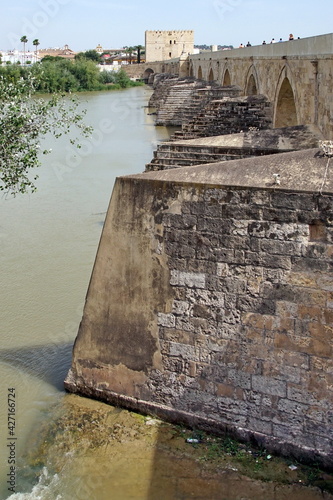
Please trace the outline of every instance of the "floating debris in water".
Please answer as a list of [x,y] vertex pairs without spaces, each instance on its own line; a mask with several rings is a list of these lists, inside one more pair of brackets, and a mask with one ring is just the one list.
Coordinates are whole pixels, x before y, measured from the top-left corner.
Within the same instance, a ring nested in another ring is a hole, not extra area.
[[147,424],[145,425],[152,425],[150,426],[157,425],[161,422],[159,420],[150,418],[147,418],[145,423]]

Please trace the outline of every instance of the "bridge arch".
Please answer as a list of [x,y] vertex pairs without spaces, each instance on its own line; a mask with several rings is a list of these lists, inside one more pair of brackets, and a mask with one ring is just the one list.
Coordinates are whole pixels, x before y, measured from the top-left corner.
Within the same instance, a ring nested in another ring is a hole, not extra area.
[[231,78],[230,73],[228,68],[226,68],[223,75],[222,82],[222,86],[230,86],[231,84]]
[[213,82],[215,79],[214,77],[214,73],[212,68],[211,67],[208,75],[208,80],[209,82]]
[[154,70],[150,68],[146,68],[142,76],[142,79],[147,83],[149,82],[149,78],[154,74]]
[[203,74],[201,66],[201,64],[198,69],[198,79],[202,80],[203,78]]
[[259,80],[257,72],[255,67],[252,65],[249,70],[246,77],[245,88],[245,95],[257,95],[260,93],[259,90]]
[[279,128],[284,127],[298,125],[297,100],[293,78],[290,70],[287,65],[282,70],[279,78],[274,101],[275,104],[274,109],[274,118],[273,122],[275,128]]

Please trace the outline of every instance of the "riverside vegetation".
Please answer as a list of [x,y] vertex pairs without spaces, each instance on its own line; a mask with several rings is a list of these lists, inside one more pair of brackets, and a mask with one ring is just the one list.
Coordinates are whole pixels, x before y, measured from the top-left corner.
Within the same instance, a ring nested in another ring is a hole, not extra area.
[[40,142],[45,135],[51,133],[56,139],[71,132],[70,142],[80,148],[80,143],[77,138],[73,138],[73,131],[84,137],[89,137],[93,129],[84,123],[85,110],[82,110],[79,100],[73,93],[84,91],[100,91],[114,89],[122,89],[143,84],[131,81],[122,69],[117,72],[100,70],[96,62],[84,56],[81,56],[72,62],[59,57],[46,57],[39,63],[32,65],[10,64],[0,67],[0,146],[2,153],[0,159],[0,190],[13,195],[36,191],[35,181],[39,176],[29,177],[31,170],[40,165],[39,153],[48,154],[50,150],[40,151]]
[[0,75],[8,82],[15,83],[21,79],[26,79],[32,75],[36,82],[35,90],[39,93],[48,93],[94,91],[123,89],[135,86],[142,85],[142,82],[133,81],[129,78],[124,70],[114,71],[100,70],[99,65],[93,60],[83,57],[78,58],[72,61],[59,57],[46,56],[41,62],[36,64],[23,66],[19,63],[0,66]]

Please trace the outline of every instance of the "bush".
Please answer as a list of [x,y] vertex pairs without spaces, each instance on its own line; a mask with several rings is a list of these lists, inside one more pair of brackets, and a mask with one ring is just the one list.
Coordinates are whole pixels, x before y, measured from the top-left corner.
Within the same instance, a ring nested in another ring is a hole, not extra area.
[[121,69],[118,71],[100,71],[99,67],[94,61],[84,58],[78,58],[73,61],[58,57],[46,56],[41,62],[27,67],[15,64],[0,66],[0,73],[6,81],[14,83],[22,78],[27,79],[29,75],[33,75],[36,82],[36,90],[41,93],[68,92],[88,91],[112,89],[122,89],[134,86],[141,85],[141,83],[130,80],[125,71]]

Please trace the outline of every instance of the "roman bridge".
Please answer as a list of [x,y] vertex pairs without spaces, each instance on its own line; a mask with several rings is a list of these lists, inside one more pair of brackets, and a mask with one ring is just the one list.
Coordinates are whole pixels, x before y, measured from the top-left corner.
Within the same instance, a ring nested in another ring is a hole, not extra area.
[[224,86],[231,85],[239,86],[244,95],[250,95],[261,94],[266,96],[273,105],[274,114],[273,119],[274,127],[311,124],[319,128],[325,139],[333,140],[333,33],[303,39],[250,47],[228,50],[202,52],[194,55],[184,55],[179,58],[166,61],[151,62],[124,68],[130,76],[151,81],[154,74],[161,73],[168,73],[183,76],[190,76],[208,81],[214,81]]

